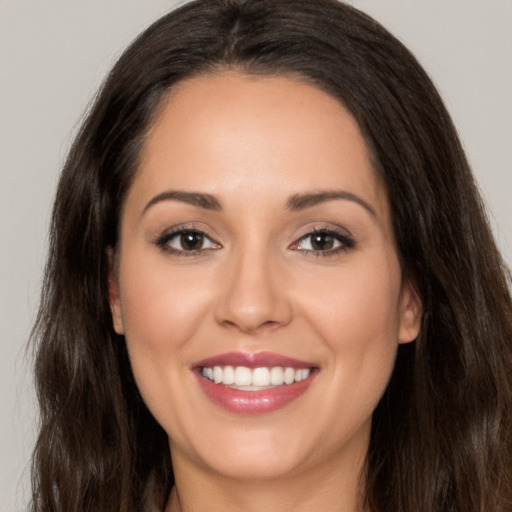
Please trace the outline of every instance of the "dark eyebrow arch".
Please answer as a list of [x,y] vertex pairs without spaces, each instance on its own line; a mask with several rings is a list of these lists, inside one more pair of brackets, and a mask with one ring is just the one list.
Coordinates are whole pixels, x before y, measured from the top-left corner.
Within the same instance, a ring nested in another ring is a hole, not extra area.
[[180,190],[169,190],[161,193],[152,198],[146,205],[143,210],[141,216],[145,214],[147,210],[156,204],[165,201],[177,201],[208,210],[218,211],[222,209],[220,202],[212,195],[204,193],[179,191]]
[[373,217],[377,217],[376,211],[374,209],[370,204],[355,194],[341,190],[336,190],[334,191],[323,191],[315,193],[301,194],[294,195],[287,201],[287,209],[294,211],[300,211],[317,205],[330,200],[348,200],[357,203],[368,211]]

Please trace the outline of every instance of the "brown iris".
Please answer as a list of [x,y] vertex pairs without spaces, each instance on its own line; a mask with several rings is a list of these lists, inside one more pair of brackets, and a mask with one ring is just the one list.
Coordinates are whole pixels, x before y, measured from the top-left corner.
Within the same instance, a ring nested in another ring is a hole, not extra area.
[[332,249],[334,245],[335,240],[333,236],[329,234],[325,233],[318,233],[311,235],[311,245],[314,251],[324,251]]
[[195,232],[186,232],[181,234],[180,239],[181,246],[183,249],[188,251],[199,250],[202,248],[204,241],[204,237],[202,234]]

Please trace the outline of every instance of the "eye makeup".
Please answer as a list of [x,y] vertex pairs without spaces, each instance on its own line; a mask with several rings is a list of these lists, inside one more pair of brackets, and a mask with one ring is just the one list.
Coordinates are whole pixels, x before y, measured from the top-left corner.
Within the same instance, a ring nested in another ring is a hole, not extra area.
[[163,251],[172,255],[188,257],[201,255],[206,252],[220,249],[223,247],[202,230],[191,226],[183,226],[176,229],[166,231],[156,239],[155,244]]
[[325,257],[335,256],[342,252],[346,252],[356,247],[354,239],[346,233],[330,228],[320,227],[308,232],[290,246],[290,249],[303,252],[309,255]]
[[[154,242],[157,247],[166,253],[174,255],[187,257],[203,255],[207,252],[221,249],[222,245],[210,236],[202,229],[192,226],[182,226],[177,228],[166,231],[160,235]],[[352,236],[343,231],[324,227],[319,227],[309,231],[288,247],[292,251],[301,252],[306,255],[312,255],[322,257],[331,257],[355,248],[356,244]]]

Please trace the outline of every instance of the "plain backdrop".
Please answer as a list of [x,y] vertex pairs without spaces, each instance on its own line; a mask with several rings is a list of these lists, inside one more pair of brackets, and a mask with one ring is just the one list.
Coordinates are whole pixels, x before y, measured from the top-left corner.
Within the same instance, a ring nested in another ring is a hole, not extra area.
[[[37,307],[46,248],[48,219],[58,172],[81,117],[96,89],[115,59],[137,33],[178,2],[158,0],[0,0],[0,512],[25,510],[29,491],[29,462],[37,422],[30,355],[25,348]],[[512,38],[512,1],[506,0],[351,0],[353,4],[380,20],[413,51],[437,84],[455,121],[487,203],[495,233],[509,266],[512,262]]]

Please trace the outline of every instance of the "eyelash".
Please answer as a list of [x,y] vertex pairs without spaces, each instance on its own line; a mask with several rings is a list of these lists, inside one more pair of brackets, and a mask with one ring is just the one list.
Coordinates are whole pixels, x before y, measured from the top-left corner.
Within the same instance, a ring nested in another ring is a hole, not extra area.
[[[191,257],[201,255],[209,251],[223,247],[221,245],[211,239],[212,238],[202,231],[192,227],[183,227],[173,231],[163,233],[155,242],[158,247],[164,252],[183,257]],[[173,239],[187,234],[203,236],[203,240],[207,240],[216,247],[196,250],[191,250],[177,249],[169,245]]]
[[[154,242],[164,252],[183,257],[192,257],[202,255],[209,251],[223,248],[220,244],[212,240],[207,234],[200,230],[190,227],[184,227],[176,230],[164,233]],[[316,228],[304,235],[288,247],[293,250],[300,251],[305,254],[320,257],[329,257],[337,255],[342,252],[347,252],[355,248],[356,244],[353,238],[347,234],[332,229],[324,228]],[[168,244],[177,237],[187,235],[197,235],[210,242],[214,246],[195,250],[176,249]],[[325,250],[305,249],[299,249],[298,245],[316,235],[322,235],[330,237],[335,241],[339,243],[339,246],[334,248]]]
[[297,247],[302,242],[311,238],[316,235],[321,235],[331,237],[334,241],[339,243],[339,246],[331,249],[324,250],[306,249],[301,249],[305,254],[321,257],[328,257],[337,255],[342,252],[347,252],[350,250],[355,248],[356,244],[352,237],[346,234],[332,229],[324,228],[316,228],[303,236],[296,242],[293,243],[291,247]]

